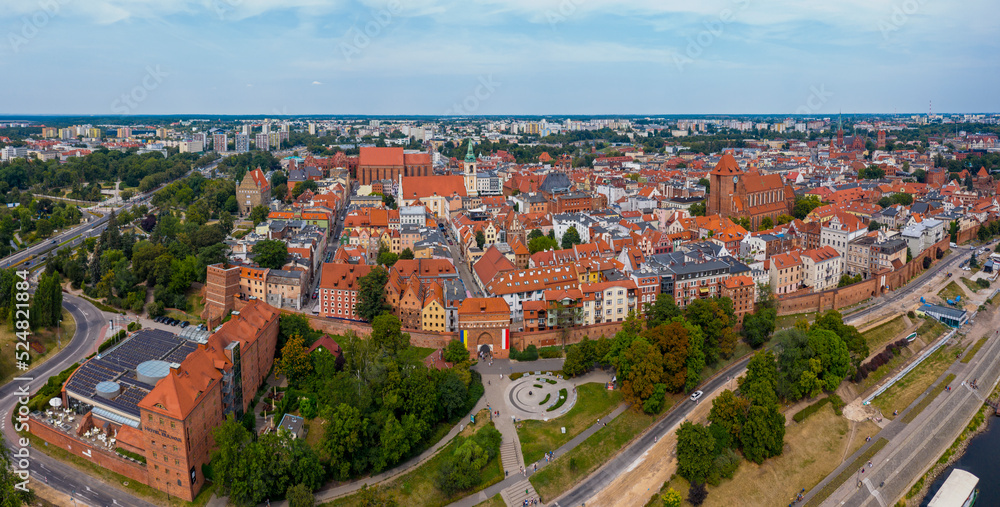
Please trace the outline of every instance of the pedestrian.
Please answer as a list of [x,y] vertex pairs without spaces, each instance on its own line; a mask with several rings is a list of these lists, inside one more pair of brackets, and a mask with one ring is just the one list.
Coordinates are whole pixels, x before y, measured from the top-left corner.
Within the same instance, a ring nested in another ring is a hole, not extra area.
[[533,472],[537,472],[537,461],[534,465],[533,463]]

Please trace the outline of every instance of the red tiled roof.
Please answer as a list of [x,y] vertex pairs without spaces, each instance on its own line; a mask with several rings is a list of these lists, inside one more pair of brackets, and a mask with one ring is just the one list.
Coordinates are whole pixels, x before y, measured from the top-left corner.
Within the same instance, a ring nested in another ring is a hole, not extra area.
[[404,149],[400,147],[360,147],[359,166],[404,166]]

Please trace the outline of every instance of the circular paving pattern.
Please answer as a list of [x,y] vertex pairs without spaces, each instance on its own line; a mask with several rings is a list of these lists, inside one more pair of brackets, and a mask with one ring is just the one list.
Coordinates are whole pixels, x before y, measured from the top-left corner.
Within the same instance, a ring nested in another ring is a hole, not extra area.
[[[506,400],[513,412],[513,415],[519,419],[535,419],[546,420],[560,416],[570,409],[576,402],[576,394],[573,384],[547,373],[539,374],[526,373],[523,377],[513,381],[507,389]],[[561,395],[560,390],[565,390],[565,400],[554,410],[548,410],[560,402]]]

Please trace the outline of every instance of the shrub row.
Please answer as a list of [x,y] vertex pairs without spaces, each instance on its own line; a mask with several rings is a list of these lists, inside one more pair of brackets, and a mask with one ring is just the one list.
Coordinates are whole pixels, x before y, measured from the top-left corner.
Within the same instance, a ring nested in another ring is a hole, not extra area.
[[868,362],[861,365],[857,370],[854,377],[854,382],[858,383],[865,379],[871,373],[875,371],[880,367],[886,364],[897,355],[898,355],[903,348],[910,344],[905,339],[901,339],[894,342],[887,344],[884,350],[875,356]]
[[793,415],[793,420],[796,422],[802,422],[806,418],[816,412],[831,401],[829,397],[820,399],[820,400],[810,405],[799,411]]

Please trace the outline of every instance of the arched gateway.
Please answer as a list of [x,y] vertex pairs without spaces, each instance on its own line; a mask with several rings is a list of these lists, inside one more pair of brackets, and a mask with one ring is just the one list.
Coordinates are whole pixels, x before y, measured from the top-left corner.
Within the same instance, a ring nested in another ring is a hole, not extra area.
[[509,307],[503,298],[466,298],[458,309],[458,323],[460,338],[472,357],[481,352],[487,352],[496,358],[505,358],[509,357],[510,341],[509,328],[510,318]]

